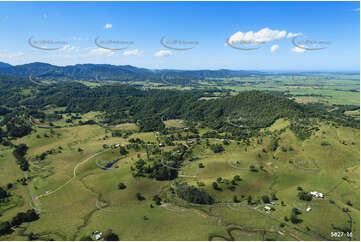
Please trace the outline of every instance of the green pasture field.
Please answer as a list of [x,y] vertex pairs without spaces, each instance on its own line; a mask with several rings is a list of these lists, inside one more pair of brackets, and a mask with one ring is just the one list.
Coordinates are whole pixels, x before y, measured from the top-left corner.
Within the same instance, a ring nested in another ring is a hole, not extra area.
[[359,75],[323,74],[317,74],[301,75],[296,73],[293,75],[284,76],[280,75],[271,75],[263,77],[228,78],[210,78],[203,81],[199,82],[202,86],[217,87],[239,91],[251,90],[278,91],[285,92],[298,99],[302,102],[307,102],[311,101],[316,102],[320,102],[332,104],[345,104],[360,106],[360,94],[359,90],[360,82]]
[[[135,124],[124,124],[106,128],[99,125],[62,126],[58,128],[48,129],[38,128],[29,135],[19,139],[13,140],[14,144],[26,143],[29,147],[27,157],[30,162],[29,185],[40,205],[41,211],[39,220],[23,224],[11,234],[0,237],[4,240],[27,240],[27,235],[32,232],[44,240],[77,240],[97,230],[103,232],[110,229],[119,236],[119,240],[224,240],[234,238],[238,240],[319,240],[323,238],[329,240],[348,240],[346,237],[336,238],[331,237],[331,233],[349,227],[349,215],[352,219],[352,240],[358,241],[360,237],[360,193],[360,158],[360,130],[340,126],[336,127],[323,123],[318,124],[319,130],[314,132],[310,138],[304,141],[298,139],[290,129],[288,120],[280,119],[263,131],[262,142],[257,142],[257,138],[250,138],[250,145],[230,139],[230,145],[224,145],[221,139],[208,138],[210,144],[223,144],[225,151],[216,154],[208,147],[205,138],[192,146],[192,156],[198,160],[187,162],[175,181],[160,181],[142,177],[134,178],[131,174],[130,167],[138,158],[147,159],[146,149],[135,150],[130,148],[127,155],[120,155],[119,149],[112,145],[119,144],[125,146],[130,138],[139,138],[146,142],[158,144],[158,140],[170,136],[152,132],[140,133]],[[9,182],[16,184],[10,191],[12,195],[9,202],[1,206],[1,221],[8,221],[19,212],[23,212],[34,206],[27,187],[15,181],[24,175],[17,165],[9,147],[0,146],[0,176],[3,187]],[[169,196],[169,189],[172,184],[182,181],[205,190],[215,199],[216,203],[223,202],[234,203],[233,197],[236,196],[241,207],[180,205],[174,197]],[[266,213],[262,202],[255,206],[247,206],[247,198],[251,195],[253,201],[262,200],[262,195],[267,195],[271,198],[274,193],[278,199],[272,207],[276,210]],[[307,192],[318,191],[325,194],[325,199],[315,199],[307,203],[298,198],[298,186]],[[185,123],[181,120],[165,120],[166,127],[175,129],[184,134]],[[303,213],[297,216],[303,221],[295,225],[284,220],[286,215],[290,219],[292,210],[295,206]],[[111,130],[133,131],[129,137],[112,137]],[[35,156],[50,150],[57,150],[52,154],[47,155],[43,163],[37,163]],[[99,165],[116,159],[120,160],[108,170],[103,170]],[[237,182],[233,192],[227,183],[238,174],[242,180]],[[274,137],[279,137],[279,147],[274,151],[269,150]],[[82,116],[82,120],[94,119],[101,114],[92,112]],[[164,203],[158,207],[152,199],[154,195],[160,195]],[[219,177],[223,178],[219,186],[221,191],[213,189],[212,184]],[[145,197],[145,201],[138,201],[135,195],[139,192]],[[126,185],[126,189],[120,191],[117,186],[121,182]],[[175,148],[166,146],[159,148],[164,151]],[[252,165],[258,169],[256,173],[248,168]],[[200,135],[210,130],[199,128]],[[349,213],[344,212],[341,208],[349,208]],[[313,209],[309,212],[303,211],[308,207]],[[198,167],[201,162],[205,168]],[[325,142],[329,145],[320,145]],[[349,200],[353,206],[348,205]]]

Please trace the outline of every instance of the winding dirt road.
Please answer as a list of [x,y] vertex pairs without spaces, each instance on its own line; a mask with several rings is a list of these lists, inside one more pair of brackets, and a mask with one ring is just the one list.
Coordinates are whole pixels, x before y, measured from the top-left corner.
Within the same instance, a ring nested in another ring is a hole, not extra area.
[[41,195],[38,196],[34,199],[40,199],[40,198],[48,196],[55,193],[63,188],[73,180],[75,179],[77,175],[76,172],[77,168],[91,159],[100,154],[105,152],[106,150],[105,151],[101,151],[96,153],[92,155],[86,159],[82,161],[75,166],[73,170],[73,177],[72,177],[66,182],[54,190],[51,191]]

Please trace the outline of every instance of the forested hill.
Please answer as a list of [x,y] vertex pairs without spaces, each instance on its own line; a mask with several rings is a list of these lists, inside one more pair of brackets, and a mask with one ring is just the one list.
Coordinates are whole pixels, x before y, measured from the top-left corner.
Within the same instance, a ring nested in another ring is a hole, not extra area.
[[144,80],[147,78],[155,78],[158,76],[145,69],[128,66],[99,65],[93,64],[89,64],[69,66],[57,66],[45,63],[34,62],[34,63],[20,65],[2,68],[0,68],[0,73],[5,74],[26,77],[32,76],[34,78],[49,80],[57,80],[61,81],[72,80],[91,80],[95,81],[104,79],[111,80],[125,81],[130,80]]
[[12,67],[10,64],[2,62],[0,62],[0,68],[5,68]]
[[32,84],[29,80],[29,78],[21,77],[12,75],[8,75],[0,74],[0,89],[5,92],[7,88],[17,88],[26,87],[32,85]]
[[196,70],[192,71],[180,70],[153,70],[126,65],[120,66],[104,64],[81,64],[66,66],[57,66],[45,63],[36,62],[34,63],[14,66],[4,63],[0,63],[0,74],[15,75],[25,77],[31,76],[37,79],[59,81],[80,80],[95,81],[100,82],[105,80],[110,81],[144,81],[148,80],[157,81],[161,81],[165,79],[192,79],[197,80],[212,77],[239,77],[257,75],[262,75],[263,72],[239,70]]
[[270,125],[277,119],[283,117],[288,117],[288,118],[313,115],[311,110],[307,109],[305,105],[300,104],[286,98],[272,95],[268,93],[257,91],[246,91],[234,96],[213,100],[200,102],[188,115],[187,118],[192,119],[192,117],[198,117],[198,120],[202,118],[209,123],[215,123],[215,121],[222,122],[227,121],[236,124],[242,124],[246,126],[259,127],[265,127]]
[[[261,128],[270,126],[273,122],[282,117],[290,120],[299,119],[317,118],[321,120],[333,121],[339,124],[355,127],[359,126],[358,122],[342,113],[335,113],[329,112],[322,106],[300,104],[287,98],[260,91],[249,91],[241,92],[235,96],[229,96],[211,100],[202,100],[201,97],[207,97],[213,90],[196,90],[184,91],[151,89],[144,91],[131,86],[122,84],[104,85],[92,88],[77,82],[65,82],[43,86],[35,84],[24,78],[15,79],[13,83],[19,83],[18,87],[8,87],[0,98],[2,107],[7,107],[1,112],[4,114],[3,125],[9,120],[22,120],[19,115],[23,114],[23,117],[31,116],[43,119],[46,115],[44,111],[50,106],[57,107],[65,107],[65,111],[57,113],[85,113],[91,111],[99,111],[104,113],[102,123],[115,124],[123,122],[142,122],[150,126],[146,130],[153,130],[162,127],[161,120],[172,119],[181,119],[198,122],[213,129],[220,129],[224,131],[239,132],[244,128],[256,130]],[[0,83],[6,86],[9,81],[5,81],[0,78]],[[23,89],[30,89],[30,92],[24,92]],[[24,124],[30,118],[25,118]]]

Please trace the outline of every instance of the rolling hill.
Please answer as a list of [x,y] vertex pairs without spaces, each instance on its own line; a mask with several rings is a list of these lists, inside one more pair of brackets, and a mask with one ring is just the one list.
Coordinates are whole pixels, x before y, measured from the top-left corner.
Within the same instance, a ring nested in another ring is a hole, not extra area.
[[12,66],[5,63],[0,63],[0,74],[15,75],[26,77],[30,76],[45,80],[61,81],[74,80],[100,81],[104,80],[121,81],[144,81],[150,79],[154,81],[166,79],[177,79],[181,78],[188,79],[203,79],[209,77],[219,78],[227,76],[230,77],[242,77],[247,76],[262,75],[262,72],[241,70],[228,70],[224,69],[218,70],[152,70],[144,68],[140,68],[129,65],[88,64],[81,64],[65,66],[57,66],[46,63],[35,62],[27,64]]

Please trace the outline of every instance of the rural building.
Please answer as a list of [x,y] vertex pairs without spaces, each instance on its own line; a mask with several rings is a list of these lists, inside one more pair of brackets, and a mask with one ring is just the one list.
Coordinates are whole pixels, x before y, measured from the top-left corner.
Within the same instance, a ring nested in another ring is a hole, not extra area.
[[315,198],[324,198],[324,195],[322,193],[315,191],[309,193]]
[[270,211],[271,209],[271,207],[267,206],[264,207],[265,211]]

